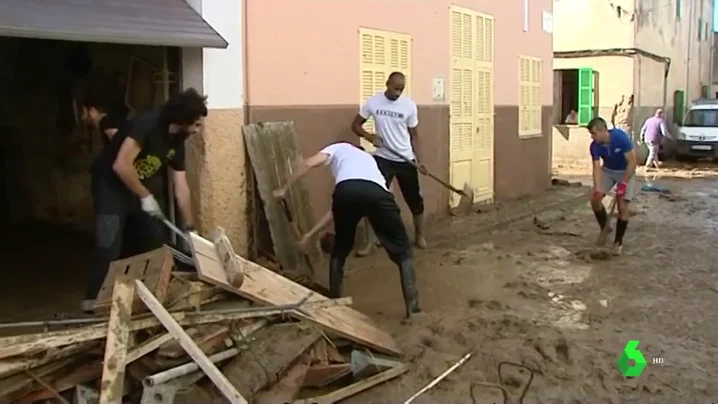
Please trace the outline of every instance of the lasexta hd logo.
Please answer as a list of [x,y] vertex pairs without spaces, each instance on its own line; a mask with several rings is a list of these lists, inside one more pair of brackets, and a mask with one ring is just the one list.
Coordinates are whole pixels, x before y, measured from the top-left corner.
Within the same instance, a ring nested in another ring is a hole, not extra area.
[[637,349],[640,342],[639,340],[629,340],[617,362],[618,368],[622,375],[626,377],[636,377],[641,375],[647,364],[647,362],[641,351]]

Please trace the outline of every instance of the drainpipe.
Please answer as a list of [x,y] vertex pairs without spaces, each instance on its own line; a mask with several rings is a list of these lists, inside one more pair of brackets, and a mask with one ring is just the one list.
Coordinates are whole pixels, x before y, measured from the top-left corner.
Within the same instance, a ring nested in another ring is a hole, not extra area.
[[691,56],[693,37],[692,39],[693,31],[693,18],[694,14],[695,0],[691,0],[690,5],[689,13],[688,30],[687,53],[686,60],[686,83],[685,98],[687,102],[691,100],[690,94],[691,60]]

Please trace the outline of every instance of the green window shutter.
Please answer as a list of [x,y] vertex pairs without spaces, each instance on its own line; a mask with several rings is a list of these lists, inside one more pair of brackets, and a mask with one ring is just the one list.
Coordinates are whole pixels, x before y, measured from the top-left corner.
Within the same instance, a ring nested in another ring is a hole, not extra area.
[[702,18],[699,18],[698,25],[698,36],[697,38],[700,42],[703,36],[703,23]]
[[674,104],[673,119],[674,123],[678,125],[682,125],[684,116],[685,108],[685,92],[682,90],[676,90],[674,93],[674,100],[673,98]]
[[593,69],[589,68],[582,68],[578,70],[578,125],[587,125],[589,121],[593,118],[594,98],[594,90]]
[[710,98],[709,95],[710,86],[706,85],[703,85],[701,88],[701,98],[705,99]]

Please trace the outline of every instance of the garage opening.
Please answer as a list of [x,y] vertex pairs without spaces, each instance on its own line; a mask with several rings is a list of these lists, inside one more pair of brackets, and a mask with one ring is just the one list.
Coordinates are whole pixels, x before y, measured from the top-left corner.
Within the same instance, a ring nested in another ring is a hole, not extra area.
[[[103,145],[100,134],[79,120],[83,97],[90,88],[100,88],[110,94],[118,108],[126,108],[129,117],[156,107],[179,88],[177,73],[165,74],[179,71],[179,49],[156,46],[127,45],[0,37],[0,147],[0,215],[3,279],[0,285],[0,319],[4,322],[77,315],[87,281],[94,242],[94,229],[89,166]],[[151,186],[160,200],[169,209],[167,178]]]

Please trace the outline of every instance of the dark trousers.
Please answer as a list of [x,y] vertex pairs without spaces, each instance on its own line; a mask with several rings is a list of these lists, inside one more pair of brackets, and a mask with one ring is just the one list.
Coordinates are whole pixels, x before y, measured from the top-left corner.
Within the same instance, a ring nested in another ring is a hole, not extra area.
[[343,266],[345,259],[351,252],[353,248],[356,229],[358,223],[363,217],[367,217],[377,237],[387,252],[391,260],[398,265],[403,261],[412,257],[412,248],[400,212],[393,195],[377,184],[369,181],[359,180],[345,180],[336,185],[332,198],[332,208],[335,230],[335,243],[331,255],[331,260],[339,260],[340,266]]
[[85,299],[95,299],[102,286],[110,265],[112,261],[119,259],[121,255],[130,256],[153,250],[160,247],[167,242],[167,233],[160,221],[151,217],[141,210],[139,199],[131,193],[112,184],[100,183],[93,183],[92,190],[95,214],[95,248],[91,266],[90,276]]
[[392,181],[396,177],[403,197],[413,215],[419,215],[424,213],[424,202],[420,187],[418,170],[410,164],[405,162],[398,162],[375,156],[375,159],[380,170],[387,182],[387,187],[390,188]]

